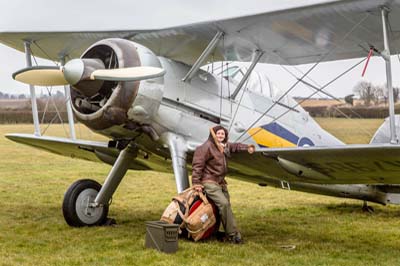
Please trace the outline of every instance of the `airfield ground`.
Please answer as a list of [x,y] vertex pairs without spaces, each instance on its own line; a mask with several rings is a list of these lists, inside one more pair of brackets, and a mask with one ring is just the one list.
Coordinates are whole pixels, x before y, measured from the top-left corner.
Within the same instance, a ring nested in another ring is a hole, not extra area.
[[[0,265],[138,265],[278,265],[400,265],[400,207],[371,204],[375,209],[375,214],[361,212],[361,201],[333,198],[271,188],[229,179],[233,207],[245,241],[244,245],[232,245],[211,241],[196,243],[185,240],[179,240],[179,249],[176,254],[168,255],[144,248],[145,220],[157,220],[175,193],[175,184],[171,174],[151,172],[129,171],[118,190],[110,208],[110,216],[117,220],[118,225],[114,227],[72,228],[65,224],[60,207],[64,193],[70,184],[78,179],[93,178],[102,183],[110,167],[106,165],[57,156],[6,140],[2,135],[12,132],[32,132],[32,125],[1,125],[0,131]],[[351,122],[341,119],[317,119],[322,125],[343,140],[354,143],[366,143],[370,138],[361,129],[365,129],[371,135],[383,120],[358,120]],[[76,132],[84,138],[99,138],[82,128]],[[59,125],[49,129],[50,134],[63,135],[63,128]]]

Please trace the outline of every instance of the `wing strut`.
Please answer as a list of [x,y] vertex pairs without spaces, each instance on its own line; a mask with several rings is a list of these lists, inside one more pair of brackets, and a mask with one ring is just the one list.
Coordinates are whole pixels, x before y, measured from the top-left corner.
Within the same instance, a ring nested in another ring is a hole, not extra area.
[[219,41],[224,35],[224,33],[220,31],[219,30],[216,34],[205,49],[200,56],[193,65],[186,75],[182,80],[184,82],[190,82],[190,81],[197,72],[205,60],[211,53],[217,45]]
[[[70,132],[70,137],[72,140],[76,140],[76,137],[74,123],[74,119],[71,104],[71,99],[70,86],[68,85],[64,85],[64,89],[66,101],[66,105],[68,120]],[[61,61],[61,65],[64,65],[65,63],[65,57],[62,57],[60,61]]]
[[382,7],[381,9],[382,21],[383,31],[384,47],[384,51],[381,52],[381,55],[385,61],[386,67],[387,86],[389,99],[390,131],[390,144],[397,144],[398,140],[396,135],[395,124],[394,98],[393,94],[392,79],[391,60],[390,55],[390,51],[388,37],[388,29],[387,25],[388,19],[388,13],[389,11],[387,7]]
[[235,99],[237,95],[247,80],[253,70],[263,55],[264,53],[264,51],[258,50],[256,50],[253,55],[254,55],[253,60],[249,68],[243,77],[240,82],[237,86],[235,90],[231,96],[232,99]]
[[[31,102],[32,110],[32,114],[34,125],[34,135],[39,136],[41,136],[39,121],[38,113],[36,96],[35,92],[35,88],[33,85],[29,85],[30,91]],[[25,40],[24,44],[26,59],[26,63],[27,67],[32,67],[31,53],[30,42],[26,41]]]

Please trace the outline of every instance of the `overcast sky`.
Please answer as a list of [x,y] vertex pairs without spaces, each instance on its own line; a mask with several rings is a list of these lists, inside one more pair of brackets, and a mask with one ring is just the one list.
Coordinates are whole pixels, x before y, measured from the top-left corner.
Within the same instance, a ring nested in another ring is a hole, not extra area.
[[[373,57],[370,61],[365,77],[361,79],[361,74],[365,63],[360,65],[348,74],[328,87],[326,91],[337,97],[343,97],[352,93],[352,89],[359,81],[364,80],[369,81],[377,85],[382,85],[386,83],[385,65],[383,59],[379,57]],[[29,87],[12,79],[12,73],[20,69],[25,67],[25,58],[24,54],[20,52],[0,44],[0,91],[15,94],[29,94]],[[321,85],[325,84],[360,60],[359,58],[354,60],[346,60],[323,63],[319,65],[311,72],[310,77]],[[281,67],[277,65],[262,65],[261,68],[267,75],[274,84],[282,90],[287,90],[296,80]],[[394,86],[400,86],[400,75],[396,74],[400,72],[400,65],[397,56],[392,56],[393,78],[393,82]],[[303,85],[299,85],[291,93],[290,95],[306,97],[312,92],[308,89]],[[313,65],[302,65],[297,67],[305,72]],[[54,65],[54,63],[43,60],[39,60],[39,64]],[[292,67],[287,67],[300,78],[301,74]],[[38,94],[43,88],[37,87]]]
[[[228,5],[223,1],[208,0],[198,1],[188,1],[174,0],[164,1],[154,0],[140,1],[140,7],[137,9],[139,1],[113,0],[113,10],[119,10],[111,19],[107,19],[110,15],[110,9],[109,0],[97,0],[95,10],[92,1],[69,0],[67,5],[60,1],[48,0],[34,0],[35,6],[27,6],[27,0],[2,1],[0,11],[0,32],[67,32],[80,31],[84,32],[126,30],[132,30],[132,25],[137,29],[156,29],[181,25],[239,17],[261,13],[280,14],[279,16],[283,21],[292,19],[292,13],[282,12],[288,10],[297,10],[299,17],[311,15],[306,9],[316,7],[315,14],[331,14],[332,9],[344,16],[354,14],[358,14],[356,10],[369,10],[369,6],[378,7],[377,1],[365,1],[359,2],[331,0],[289,0],[269,1],[247,0],[244,6],[242,0],[230,0]],[[25,66],[25,58],[23,54],[0,44],[0,90],[9,93],[28,93],[28,86],[12,81],[11,74]],[[353,65],[358,59],[337,62],[323,63],[312,71],[310,77],[322,85]],[[352,93],[353,86],[361,80],[362,64],[350,73],[330,86],[327,90],[338,98]],[[278,88],[285,92],[296,80],[284,71],[280,66],[273,65],[261,67]],[[365,79],[377,85],[382,85],[386,82],[385,67],[383,59],[379,57],[371,58]],[[394,86],[400,86],[400,65],[397,57],[392,57]],[[290,93],[296,96],[307,96],[310,92],[303,84]],[[78,19],[61,19],[59,10],[69,18],[80,18]],[[312,66],[306,65],[300,67],[304,72]],[[342,2],[335,8],[330,7],[336,2]],[[338,28],[328,26],[327,30],[334,31]],[[380,24],[380,18],[375,21]],[[33,7],[36,12],[31,12]],[[396,51],[392,46],[392,52]],[[40,64],[46,64],[42,60]],[[51,61],[48,65],[54,65]],[[148,19],[151,15],[152,19]]]

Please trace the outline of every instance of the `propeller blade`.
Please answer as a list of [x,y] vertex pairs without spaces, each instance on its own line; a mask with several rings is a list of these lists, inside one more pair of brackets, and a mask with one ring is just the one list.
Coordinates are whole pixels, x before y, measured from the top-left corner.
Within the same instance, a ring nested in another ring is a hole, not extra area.
[[90,78],[93,80],[98,80],[119,81],[134,81],[150,79],[155,78],[162,76],[166,73],[164,69],[155,67],[145,67],[140,67],[121,68],[117,69],[101,69],[93,71]]
[[55,66],[34,66],[32,67],[24,68],[12,74],[13,79],[27,84],[41,86],[53,86],[66,85],[69,83],[65,79],[62,71],[59,67]]
[[[70,84],[73,85],[80,81],[85,67],[84,62],[80,59],[75,59],[68,62],[64,67],[50,66],[35,66],[22,69],[13,74],[13,79],[27,84],[41,86],[53,86],[66,85]],[[150,79],[160,77],[166,73],[164,69],[155,67],[145,67],[136,67],[113,69],[98,69],[93,71],[90,75],[90,80],[126,81],[134,81]]]
[[[72,59],[63,66],[62,67],[52,66],[35,66],[22,69],[18,71],[13,74],[13,78],[18,81],[32,85],[45,86],[74,85],[86,77],[82,77],[85,70],[85,63],[90,67],[95,68],[93,69],[104,67],[102,63],[97,62],[101,60],[91,59]],[[85,78],[89,79],[89,75]]]

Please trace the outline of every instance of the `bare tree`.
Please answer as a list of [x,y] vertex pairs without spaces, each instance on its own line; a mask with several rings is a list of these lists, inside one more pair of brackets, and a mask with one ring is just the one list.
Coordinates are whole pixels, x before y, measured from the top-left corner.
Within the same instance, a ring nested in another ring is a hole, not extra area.
[[400,88],[398,87],[393,87],[394,102],[396,103],[398,101],[399,97]]
[[370,102],[374,102],[376,101],[375,96],[376,87],[373,86],[371,82],[361,81],[358,83],[357,83],[353,89],[353,92],[358,95],[359,95],[360,99],[363,100],[365,105],[368,106],[372,103]]
[[378,105],[385,99],[385,95],[384,91],[385,91],[384,87],[380,86],[374,86],[373,89],[374,97],[373,99],[374,105]]
[[[393,87],[393,95],[395,104],[397,102],[399,98],[400,88],[398,87]],[[385,98],[388,98],[388,91],[387,84],[385,84],[383,88]]]

